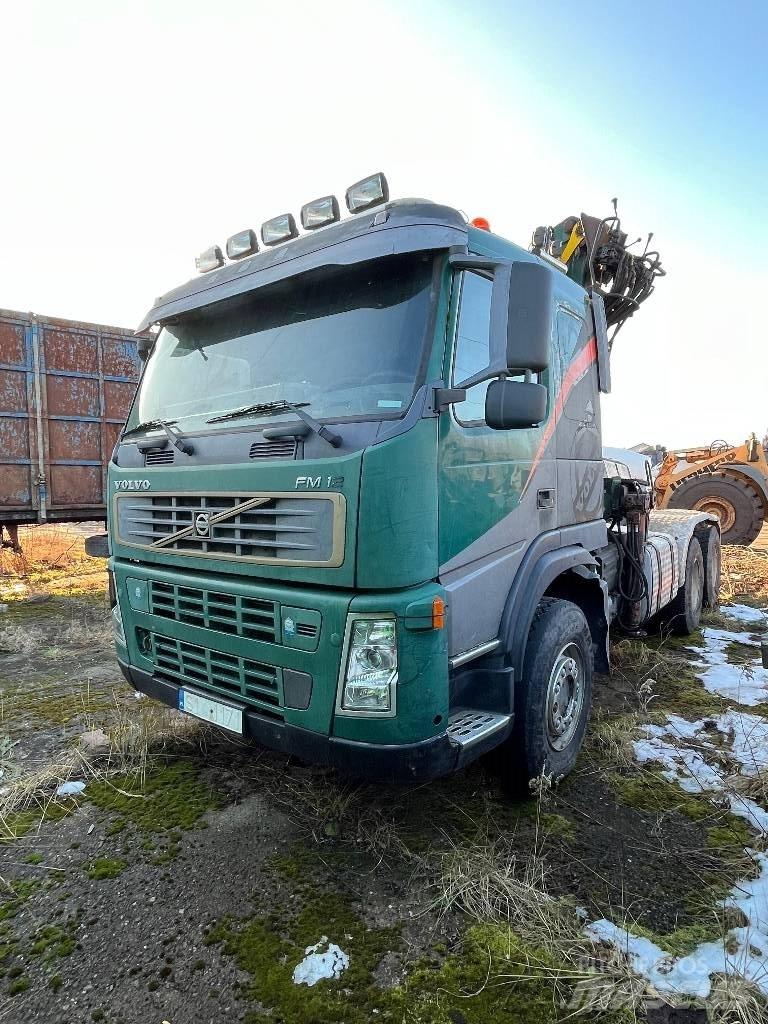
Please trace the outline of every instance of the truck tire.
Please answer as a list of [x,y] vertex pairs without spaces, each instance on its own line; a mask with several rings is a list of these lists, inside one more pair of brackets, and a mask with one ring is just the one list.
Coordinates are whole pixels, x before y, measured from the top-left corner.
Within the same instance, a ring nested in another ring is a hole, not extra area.
[[705,577],[704,560],[701,546],[697,537],[692,537],[687,550],[685,581],[674,599],[662,612],[662,625],[676,635],[688,635],[698,628],[701,617],[705,592]]
[[753,485],[744,478],[735,474],[720,471],[682,483],[674,492],[669,501],[669,507],[705,511],[717,515],[721,526],[722,544],[748,545],[754,541],[761,530],[764,518],[764,504],[761,496]]
[[721,564],[722,558],[720,534],[717,528],[713,524],[702,528],[697,528],[696,535],[701,546],[704,566],[704,606],[715,611],[719,606],[719,594],[721,575]]
[[573,768],[583,741],[591,706],[593,677],[593,655],[592,638],[586,618],[579,606],[565,600],[544,597],[536,609],[526,644],[523,677],[515,686],[515,716],[512,734],[501,747],[496,762],[504,789],[513,796],[530,796],[529,781],[543,774],[552,776],[555,781],[567,775]]

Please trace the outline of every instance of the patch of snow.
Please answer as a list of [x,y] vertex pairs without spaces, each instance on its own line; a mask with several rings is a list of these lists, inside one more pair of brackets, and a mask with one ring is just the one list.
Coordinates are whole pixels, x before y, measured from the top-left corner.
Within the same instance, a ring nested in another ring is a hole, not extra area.
[[751,776],[768,767],[768,722],[761,716],[731,709],[716,719],[718,731],[729,737],[731,754],[741,764],[741,774]]
[[741,604],[734,604],[732,605],[723,605],[720,610],[729,617],[746,624],[755,624],[768,625],[768,621],[766,618],[766,610],[762,609],[758,609]]
[[711,988],[711,975],[717,973],[737,974],[752,982],[768,996],[768,856],[749,850],[750,854],[761,870],[758,878],[737,883],[727,898],[720,902],[719,906],[739,908],[748,920],[748,925],[730,930],[723,940],[702,943],[685,957],[675,958],[649,939],[636,935],[604,919],[593,922],[585,928],[585,933],[596,942],[605,942],[625,954],[634,973],[648,979],[658,992],[704,998],[709,995]]
[[768,813],[753,800],[734,793],[729,793],[730,808],[732,813],[745,819],[755,830],[764,835],[768,835]]
[[[316,944],[306,947],[304,959],[296,966],[293,972],[293,984],[305,984],[311,987],[323,979],[334,979],[339,978],[341,974],[349,965],[349,956],[334,943],[330,943],[327,936],[323,936]],[[321,952],[325,945],[325,951]]]
[[56,795],[60,797],[76,796],[82,794],[86,787],[85,781],[71,781],[60,784],[56,791]]
[[708,692],[718,694],[743,705],[754,706],[768,701],[768,670],[763,669],[759,655],[743,664],[734,664],[727,661],[727,648],[732,642],[759,649],[761,643],[748,632],[735,632],[708,628],[702,630],[704,647],[689,648],[697,657],[698,664],[705,671],[697,673]]
[[[669,715],[665,725],[649,725],[645,727],[646,737],[633,742],[635,759],[641,764],[656,762],[662,766],[662,774],[667,780],[677,783],[683,791],[693,794],[726,792],[733,813],[747,820],[757,832],[768,835],[768,812],[754,801],[730,790],[728,784],[729,769],[722,764],[722,754],[727,754],[728,760],[738,763],[738,774],[749,777],[768,765],[768,722],[759,716],[731,709],[717,718],[690,722],[676,715]],[[720,745],[715,744],[710,730],[716,730],[725,741]]]

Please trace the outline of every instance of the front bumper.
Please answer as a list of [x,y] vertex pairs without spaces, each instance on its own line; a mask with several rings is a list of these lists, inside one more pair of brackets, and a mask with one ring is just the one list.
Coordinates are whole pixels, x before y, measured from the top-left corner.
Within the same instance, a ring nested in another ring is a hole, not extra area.
[[[243,714],[245,736],[262,745],[312,763],[329,765],[357,776],[396,782],[425,781],[449,774],[462,766],[466,759],[462,748],[451,740],[445,732],[415,743],[386,744],[366,742],[325,735],[294,725],[265,718],[246,707]],[[172,707],[177,707],[180,685],[117,660],[125,679],[137,690]]]

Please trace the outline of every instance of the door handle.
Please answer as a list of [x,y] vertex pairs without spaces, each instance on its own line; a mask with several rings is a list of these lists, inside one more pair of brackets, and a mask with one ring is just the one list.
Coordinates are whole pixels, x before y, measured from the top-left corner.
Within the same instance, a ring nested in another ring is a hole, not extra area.
[[548,489],[539,489],[537,492],[537,507],[540,509],[547,509],[555,507],[555,489],[546,488]]

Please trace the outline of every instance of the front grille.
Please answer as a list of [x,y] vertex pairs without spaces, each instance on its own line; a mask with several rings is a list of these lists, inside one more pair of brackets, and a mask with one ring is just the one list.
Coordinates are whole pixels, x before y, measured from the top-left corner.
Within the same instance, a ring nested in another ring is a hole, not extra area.
[[269,562],[280,561],[295,564],[340,565],[343,559],[343,532],[344,498],[335,494],[323,497],[268,495],[209,495],[167,494],[145,495],[124,494],[117,497],[118,540],[130,545],[201,556],[231,557]]
[[250,446],[249,459],[295,459],[297,452],[297,443],[295,438],[287,438],[279,441],[255,442]]
[[279,628],[276,605],[272,601],[244,597],[156,581],[150,583],[150,609],[153,614],[189,625],[206,628],[250,639],[275,642]]
[[278,669],[272,666],[212,650],[157,634],[152,634],[152,659],[158,674],[183,683],[188,683],[228,696],[243,699],[258,709],[259,713],[275,719],[282,720]]
[[173,449],[153,449],[145,452],[145,466],[166,465],[173,464],[175,459],[175,453]]

